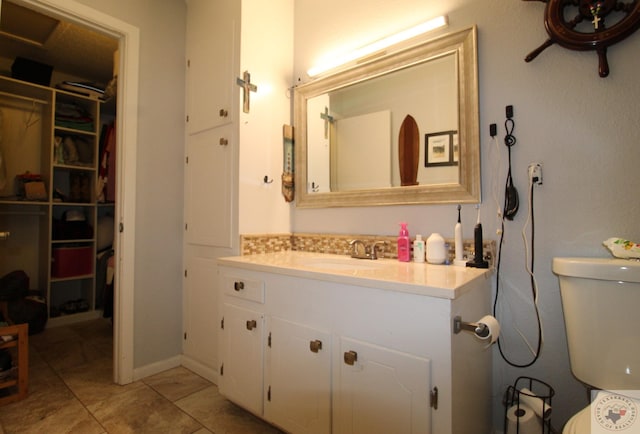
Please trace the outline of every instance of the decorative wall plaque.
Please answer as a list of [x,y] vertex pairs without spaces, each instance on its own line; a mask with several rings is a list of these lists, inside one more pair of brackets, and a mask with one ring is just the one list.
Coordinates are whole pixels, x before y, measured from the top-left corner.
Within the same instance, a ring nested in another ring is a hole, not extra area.
[[599,77],[606,77],[609,73],[609,67],[607,59],[607,48],[629,36],[640,27],[640,1],[596,0],[523,0],[527,1],[540,1],[546,4],[544,19],[546,29],[550,38],[527,56],[524,61],[529,62],[536,58],[542,51],[555,43],[565,48],[579,51],[596,50],[599,60]]

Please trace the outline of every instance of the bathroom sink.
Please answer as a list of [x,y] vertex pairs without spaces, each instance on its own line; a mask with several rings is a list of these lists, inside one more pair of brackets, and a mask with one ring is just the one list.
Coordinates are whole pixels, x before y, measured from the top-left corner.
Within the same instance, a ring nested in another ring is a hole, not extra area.
[[355,270],[375,270],[381,267],[375,260],[357,259],[347,257],[343,258],[323,258],[317,257],[315,258],[306,258],[301,261],[300,265],[308,267],[326,270],[344,271]]

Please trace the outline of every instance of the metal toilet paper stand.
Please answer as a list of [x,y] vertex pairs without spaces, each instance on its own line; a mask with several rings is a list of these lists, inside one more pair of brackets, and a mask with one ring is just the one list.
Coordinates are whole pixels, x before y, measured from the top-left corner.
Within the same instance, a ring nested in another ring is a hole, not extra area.
[[540,428],[535,430],[536,433],[545,434],[550,434],[552,430],[551,426],[552,398],[555,394],[554,389],[546,383],[537,379],[523,376],[517,378],[513,385],[508,387],[505,393],[504,400],[505,409],[504,426],[504,434],[526,434],[533,433],[529,424],[527,427],[521,426],[519,417],[515,424],[509,417],[510,410],[517,412],[533,411],[535,417],[539,419],[538,424]]

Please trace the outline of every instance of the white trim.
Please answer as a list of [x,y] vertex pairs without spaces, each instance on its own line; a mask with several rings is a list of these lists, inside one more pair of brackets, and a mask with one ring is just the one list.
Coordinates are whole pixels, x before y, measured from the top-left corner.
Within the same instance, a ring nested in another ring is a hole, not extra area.
[[63,17],[119,39],[120,43],[120,67],[118,85],[117,112],[117,175],[116,184],[118,189],[116,206],[117,224],[123,224],[127,231],[119,232],[115,242],[115,260],[117,265],[115,279],[114,310],[114,381],[119,384],[128,384],[134,380],[134,339],[133,335],[134,325],[135,212],[138,100],[139,65],[139,28],[72,0],[15,0],[50,15]]
[[114,301],[114,381],[119,384],[127,384],[133,381],[134,355],[134,310],[136,199],[136,179],[138,104],[139,32],[137,28],[120,38],[120,68],[118,80],[117,115],[117,143],[123,145],[117,147],[116,158],[117,176],[116,184],[117,188],[116,214],[119,220],[119,227],[127,229],[118,233],[116,245],[117,258]]
[[218,376],[218,372],[214,369],[207,366],[198,361],[191,358],[182,354],[181,365],[198,375],[213,383],[217,385],[219,377]]
[[173,368],[181,366],[181,355],[177,355],[167,359],[156,362],[134,369],[133,376],[133,380],[137,381],[143,378],[145,378]]

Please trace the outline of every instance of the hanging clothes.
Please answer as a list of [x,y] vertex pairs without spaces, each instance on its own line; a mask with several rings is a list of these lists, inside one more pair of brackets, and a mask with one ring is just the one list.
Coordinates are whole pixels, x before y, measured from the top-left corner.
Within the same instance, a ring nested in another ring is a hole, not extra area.
[[116,156],[116,129],[115,122],[111,124],[103,126],[103,130],[101,135],[99,168],[98,169],[97,192],[98,202],[115,202]]
[[5,189],[7,182],[7,177],[6,162],[2,151],[3,141],[4,119],[2,110],[0,110],[0,190]]

